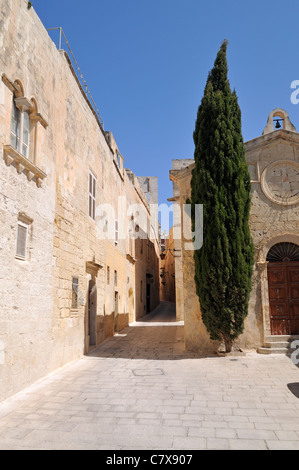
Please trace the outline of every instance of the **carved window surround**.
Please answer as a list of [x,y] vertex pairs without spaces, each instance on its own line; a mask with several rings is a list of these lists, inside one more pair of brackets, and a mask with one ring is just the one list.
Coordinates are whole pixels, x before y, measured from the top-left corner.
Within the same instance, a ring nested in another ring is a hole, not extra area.
[[11,146],[9,145],[4,145],[4,156],[6,165],[9,166],[13,163],[15,165],[18,173],[20,174],[24,171],[26,175],[29,182],[34,178],[37,186],[40,187],[42,180],[46,178],[47,175],[40,169],[36,166],[29,160]]
[[38,122],[45,128],[49,127],[47,122],[40,113],[36,112],[35,107],[32,101],[27,98],[23,96],[23,93],[19,85],[11,80],[3,72],[2,77],[2,81],[9,89],[13,94],[15,98],[15,103],[19,110],[23,112],[28,110],[30,114],[30,120],[34,122]]

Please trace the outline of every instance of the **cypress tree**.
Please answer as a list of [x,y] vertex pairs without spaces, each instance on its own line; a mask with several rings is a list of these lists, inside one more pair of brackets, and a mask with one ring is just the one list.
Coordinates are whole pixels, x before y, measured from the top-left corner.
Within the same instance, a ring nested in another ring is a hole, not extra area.
[[195,147],[194,155],[195,163],[191,183],[191,204],[203,204],[203,247],[194,251],[196,292],[199,298],[203,321],[212,339],[224,341],[227,352],[231,351],[233,342],[243,331],[245,319],[248,313],[248,304],[251,286],[253,259],[253,245],[249,227],[250,197],[251,187],[241,129],[241,115],[236,92],[231,90],[227,75],[228,71],[226,54],[228,41],[224,41],[219,50],[213,67],[208,76],[202,100],[197,113],[197,118],[193,136]]

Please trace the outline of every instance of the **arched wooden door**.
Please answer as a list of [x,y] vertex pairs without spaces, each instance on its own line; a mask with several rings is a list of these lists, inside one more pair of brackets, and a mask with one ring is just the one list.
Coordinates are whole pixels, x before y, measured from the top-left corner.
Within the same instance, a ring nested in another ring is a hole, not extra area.
[[273,246],[267,255],[268,267],[269,300],[270,308],[270,323],[272,335],[299,335],[299,246],[292,243],[284,242]]

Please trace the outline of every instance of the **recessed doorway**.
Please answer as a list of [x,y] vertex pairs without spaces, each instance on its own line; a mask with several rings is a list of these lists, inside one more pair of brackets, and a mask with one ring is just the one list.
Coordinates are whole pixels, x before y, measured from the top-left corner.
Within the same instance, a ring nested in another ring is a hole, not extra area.
[[271,335],[299,335],[299,246],[295,244],[287,242],[283,242],[275,245],[270,249],[267,256],[268,266],[268,283],[269,291],[270,319]]

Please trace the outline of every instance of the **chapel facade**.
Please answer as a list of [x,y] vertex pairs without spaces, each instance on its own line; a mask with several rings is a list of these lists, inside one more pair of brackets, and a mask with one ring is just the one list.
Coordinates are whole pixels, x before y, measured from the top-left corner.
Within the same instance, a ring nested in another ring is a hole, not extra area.
[[[248,315],[245,322],[244,332],[236,342],[236,346],[256,350],[261,353],[288,352],[290,344],[299,334],[299,134],[291,122],[288,114],[284,109],[276,108],[270,114],[262,135],[245,143],[246,157],[252,185],[252,199],[250,217],[250,227],[255,249],[255,259]],[[201,318],[199,301],[195,291],[193,250],[184,250],[185,239],[182,227],[183,206],[190,197],[192,171],[195,161],[185,160],[174,160],[170,178],[173,182],[174,202],[177,206],[176,228],[181,236],[176,241],[179,250],[181,250],[179,283],[176,284],[177,298],[182,299],[179,306],[179,311],[185,322],[185,342],[187,350],[196,350],[204,354],[215,352],[219,346],[219,342],[211,341]]]

